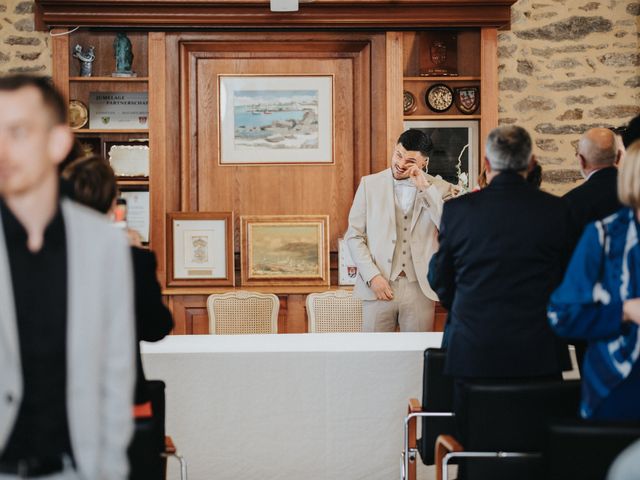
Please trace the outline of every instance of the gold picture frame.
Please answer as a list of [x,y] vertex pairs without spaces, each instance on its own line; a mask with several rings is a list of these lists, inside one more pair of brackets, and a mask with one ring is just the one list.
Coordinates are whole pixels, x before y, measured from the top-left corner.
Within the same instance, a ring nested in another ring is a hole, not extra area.
[[329,265],[329,215],[285,215],[271,216],[251,215],[241,217],[241,243],[241,283],[248,286],[271,285],[303,285],[326,286],[330,285]]
[[233,212],[169,212],[167,216],[167,262],[168,286],[234,286],[235,279],[234,262],[234,248],[233,235],[234,229]]

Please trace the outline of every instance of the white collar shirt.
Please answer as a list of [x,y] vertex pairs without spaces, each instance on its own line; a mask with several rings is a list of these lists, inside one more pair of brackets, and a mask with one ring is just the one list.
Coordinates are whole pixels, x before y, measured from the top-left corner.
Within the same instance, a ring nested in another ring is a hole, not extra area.
[[397,204],[405,214],[409,211],[414,203],[417,189],[410,179],[406,179],[398,180],[394,178],[394,191]]

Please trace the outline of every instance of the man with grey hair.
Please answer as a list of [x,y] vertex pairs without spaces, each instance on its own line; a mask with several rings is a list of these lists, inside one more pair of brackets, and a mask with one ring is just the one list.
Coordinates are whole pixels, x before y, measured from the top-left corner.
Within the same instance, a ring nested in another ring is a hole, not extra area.
[[453,199],[444,205],[439,237],[440,247],[432,263],[432,286],[443,304],[450,312],[449,337],[445,373],[455,377],[454,406],[457,415],[465,415],[461,408],[464,383],[475,379],[492,380],[535,381],[561,377],[562,370],[568,363],[568,353],[565,345],[557,339],[547,323],[546,308],[550,294],[560,282],[569,256],[570,240],[569,212],[565,202],[528,184],[525,179],[527,171],[533,161],[531,137],[522,127],[504,126],[495,129],[488,135],[484,163],[490,183],[485,189]]
[[586,225],[591,222],[605,217],[622,208],[617,195],[617,166],[621,159],[623,153],[618,144],[615,133],[606,128],[592,128],[583,134],[579,141],[576,152],[576,157],[579,161],[581,172],[586,181],[566,194],[563,198],[567,201],[576,225],[576,241]]

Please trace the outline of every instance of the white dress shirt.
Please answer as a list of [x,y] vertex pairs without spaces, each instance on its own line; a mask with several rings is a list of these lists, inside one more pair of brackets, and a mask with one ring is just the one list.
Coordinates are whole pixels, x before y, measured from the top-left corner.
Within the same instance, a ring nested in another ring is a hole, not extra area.
[[394,178],[394,190],[396,201],[404,213],[407,213],[411,208],[415,200],[417,190],[414,184],[410,179],[406,179],[398,180]]

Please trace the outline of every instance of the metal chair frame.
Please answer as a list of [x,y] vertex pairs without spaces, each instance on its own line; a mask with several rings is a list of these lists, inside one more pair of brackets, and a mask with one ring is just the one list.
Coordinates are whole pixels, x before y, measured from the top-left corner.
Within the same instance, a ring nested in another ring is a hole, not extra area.
[[401,454],[401,473],[400,480],[407,480],[408,477],[409,464],[415,462],[417,458],[418,452],[417,448],[409,448],[409,424],[413,419],[421,417],[455,417],[454,412],[414,412],[405,416],[403,424],[403,450]]
[[489,452],[466,451],[462,452],[451,452],[445,455],[443,459],[442,470],[442,476],[443,480],[448,480],[448,469],[449,461],[456,458],[492,458],[496,459],[519,458],[542,458],[542,453],[518,452],[501,452],[503,451]]

